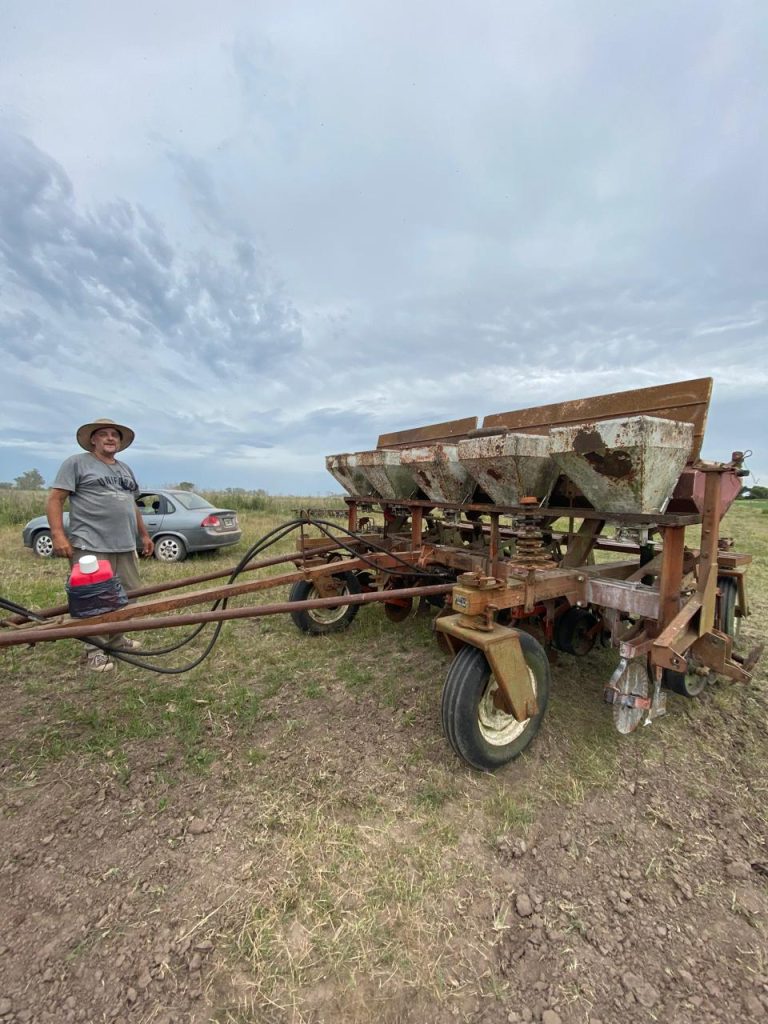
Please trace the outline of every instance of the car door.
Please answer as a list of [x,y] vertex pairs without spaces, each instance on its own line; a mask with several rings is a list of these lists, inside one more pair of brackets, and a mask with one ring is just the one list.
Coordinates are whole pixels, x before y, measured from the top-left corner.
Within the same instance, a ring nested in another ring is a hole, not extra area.
[[137,498],[136,503],[150,537],[154,536],[161,528],[167,511],[168,502],[164,496],[153,492],[141,492]]

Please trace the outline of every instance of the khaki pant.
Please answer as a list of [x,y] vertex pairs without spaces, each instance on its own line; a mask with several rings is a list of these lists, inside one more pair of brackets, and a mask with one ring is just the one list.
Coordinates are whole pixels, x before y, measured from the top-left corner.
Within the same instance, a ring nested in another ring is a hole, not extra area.
[[[131,552],[98,552],[81,549],[73,549],[73,555],[70,561],[72,566],[84,555],[94,555],[100,560],[108,560],[115,575],[119,576],[125,592],[137,589],[141,586],[138,570],[138,557],[135,551]],[[125,638],[124,634],[109,634],[93,638],[105,644],[120,644]]]

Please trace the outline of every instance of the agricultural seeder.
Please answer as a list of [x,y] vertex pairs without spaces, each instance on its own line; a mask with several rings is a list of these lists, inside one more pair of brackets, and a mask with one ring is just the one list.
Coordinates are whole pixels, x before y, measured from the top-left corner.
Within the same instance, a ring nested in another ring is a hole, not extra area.
[[[744,573],[752,556],[734,551],[730,539],[720,536],[720,520],[742,487],[744,452],[734,452],[726,463],[699,459],[713,382],[710,377],[487,416],[457,420],[381,436],[375,450],[327,456],[327,468],[346,491],[346,527],[326,513],[306,509],[254,545],[234,569],[136,590],[125,608],[85,620],[68,617],[66,606],[33,613],[5,600],[10,615],[1,622],[0,647],[193,625],[196,633],[206,624],[287,612],[305,634],[330,634],[348,627],[363,604],[380,602],[392,623],[404,622],[415,607],[435,610],[435,637],[452,658],[441,695],[442,726],[453,749],[474,768],[492,772],[520,754],[536,734],[547,706],[553,652],[581,657],[599,643],[618,649],[618,663],[603,691],[618,730],[626,734],[664,714],[668,689],[693,699],[719,677],[746,683],[761,648],[744,657],[733,649],[736,626],[749,612]],[[274,588],[291,588],[288,601],[230,608],[231,600]],[[295,531],[295,551],[267,558],[256,557]],[[121,658],[150,668],[147,658],[176,648]],[[227,583],[189,590],[228,575]],[[275,567],[292,563],[294,570],[275,574]],[[686,529],[695,528],[694,543],[686,543]],[[185,610],[210,603],[209,610]]]

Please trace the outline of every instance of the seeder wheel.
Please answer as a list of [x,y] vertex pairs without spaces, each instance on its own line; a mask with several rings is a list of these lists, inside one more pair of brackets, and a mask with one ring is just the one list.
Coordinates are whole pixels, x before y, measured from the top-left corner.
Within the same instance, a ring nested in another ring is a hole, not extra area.
[[737,584],[733,578],[720,576],[717,581],[720,592],[717,603],[718,613],[717,628],[733,638],[736,632],[736,620],[735,613],[737,597]]
[[[303,632],[314,635],[320,635],[338,632],[347,629],[358,613],[359,605],[340,604],[335,606],[294,611],[290,613],[293,622]],[[306,601],[322,597],[314,583],[301,579],[292,586],[289,596],[289,601]],[[361,593],[361,588],[355,573],[344,573],[334,578],[338,583],[338,595],[357,594]]]
[[700,695],[707,685],[707,677],[692,671],[684,673],[675,672],[664,668],[663,677],[663,687],[688,698],[693,698]]
[[647,709],[645,705],[649,694],[650,678],[646,658],[639,657],[630,660],[622,659],[616,669],[609,684],[609,688],[613,693],[613,707],[614,725],[618,732],[625,735],[635,731]]
[[550,686],[550,673],[545,651],[533,637],[521,632],[519,639],[538,705],[538,713],[521,723],[499,708],[493,698],[498,686],[483,651],[471,646],[464,646],[454,658],[444,684],[441,705],[441,713],[444,732],[455,752],[473,767],[486,772],[493,772],[517,757],[524,751],[538,731],[548,702]]
[[571,607],[555,620],[553,638],[554,645],[557,649],[575,656],[584,656],[590,652],[594,646],[599,632],[600,621],[593,612],[585,608]]

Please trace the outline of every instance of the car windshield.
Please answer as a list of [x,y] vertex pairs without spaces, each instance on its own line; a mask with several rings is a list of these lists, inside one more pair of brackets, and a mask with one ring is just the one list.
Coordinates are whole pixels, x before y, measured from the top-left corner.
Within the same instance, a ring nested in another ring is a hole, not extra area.
[[184,507],[189,510],[194,510],[214,507],[207,500],[196,494],[191,492],[173,492],[173,499]]

